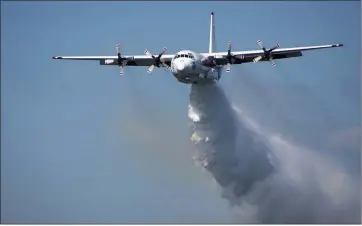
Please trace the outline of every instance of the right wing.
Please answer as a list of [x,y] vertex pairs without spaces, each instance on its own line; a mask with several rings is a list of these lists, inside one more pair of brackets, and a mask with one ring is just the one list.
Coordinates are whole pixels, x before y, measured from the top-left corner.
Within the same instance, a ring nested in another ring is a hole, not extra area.
[[[53,59],[70,60],[90,60],[99,61],[100,65],[118,65],[117,61],[118,57],[119,56],[54,56]],[[149,66],[153,65],[155,61],[154,60],[151,56],[143,55],[137,55],[133,56],[121,56],[126,59],[126,64],[122,66]],[[164,63],[170,66],[172,58],[174,55],[169,54],[167,55],[162,55],[160,59],[164,61]]]

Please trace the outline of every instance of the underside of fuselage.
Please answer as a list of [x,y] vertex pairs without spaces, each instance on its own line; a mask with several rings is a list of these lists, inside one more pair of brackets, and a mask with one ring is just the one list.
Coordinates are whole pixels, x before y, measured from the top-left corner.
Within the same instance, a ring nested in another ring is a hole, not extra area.
[[217,82],[221,77],[221,68],[210,68],[209,71],[199,71],[191,73],[181,72],[173,72],[173,74],[178,81],[185,84],[198,84],[202,85],[205,84],[209,84]]
[[200,85],[211,84],[217,82],[217,80],[205,79],[197,79],[181,78],[177,78],[178,81],[185,84],[196,84]]

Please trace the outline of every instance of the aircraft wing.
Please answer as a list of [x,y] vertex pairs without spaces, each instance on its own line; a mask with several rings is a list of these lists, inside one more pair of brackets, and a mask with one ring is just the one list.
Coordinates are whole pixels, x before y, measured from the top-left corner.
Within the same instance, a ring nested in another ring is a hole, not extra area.
[[[116,56],[56,56],[52,57],[53,59],[70,60],[88,60],[99,61],[100,65],[118,65],[117,61],[118,57],[118,56],[114,55]],[[144,55],[136,55],[134,56],[123,56],[121,57],[126,59],[125,64],[122,66],[150,66],[154,63],[154,59],[150,56]],[[174,55],[169,54],[167,55],[162,55],[160,59],[164,61],[164,63],[170,66],[171,60]]]
[[[332,44],[328,45],[309,46],[303,47],[281,48],[276,48],[270,52],[273,60],[282,59],[287,58],[298,57],[302,56],[302,52],[305,51],[315,50],[322,49],[340,47],[344,44]],[[255,58],[260,58],[256,61],[267,61],[271,60],[266,54],[267,49],[262,49],[260,50],[233,51],[231,53],[234,58],[234,63],[232,64],[237,64],[254,62]],[[214,56],[217,64],[220,65],[226,65],[228,62],[227,57],[229,52],[217,52],[213,53],[203,53],[204,57]]]

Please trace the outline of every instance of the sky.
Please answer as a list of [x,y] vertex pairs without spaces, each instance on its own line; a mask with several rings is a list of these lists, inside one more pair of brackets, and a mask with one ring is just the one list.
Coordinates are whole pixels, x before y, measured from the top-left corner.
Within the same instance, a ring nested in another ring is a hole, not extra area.
[[123,54],[142,54],[146,48],[156,54],[166,45],[169,54],[184,49],[207,53],[208,43],[210,12],[215,11],[217,51],[226,51],[228,40],[232,41],[234,50],[258,49],[256,40],[261,39],[268,48],[278,43],[283,47],[344,43],[345,47],[307,52],[303,57],[278,61],[274,69],[267,62],[233,66],[231,73],[225,74],[220,82],[230,100],[255,120],[266,130],[281,134],[294,142],[332,156],[352,175],[360,175],[360,138],[360,2],[237,2],[78,2],[19,2],[1,1],[1,53],[2,57],[1,78],[2,135],[1,150],[1,219],[7,223],[234,223],[238,220],[220,194],[210,175],[195,167],[192,158],[187,110],[190,87],[176,82],[171,73],[157,68],[152,74],[147,74],[147,68],[125,68],[125,76],[120,76],[117,67],[100,66],[98,62],[56,61],[50,58],[55,55],[115,55],[115,45],[119,43]]

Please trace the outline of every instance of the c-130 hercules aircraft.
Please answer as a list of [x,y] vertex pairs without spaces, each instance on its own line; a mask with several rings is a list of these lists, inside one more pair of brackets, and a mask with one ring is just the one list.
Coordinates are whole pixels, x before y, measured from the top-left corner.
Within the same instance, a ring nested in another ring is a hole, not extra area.
[[228,52],[216,52],[215,41],[215,36],[214,13],[211,12],[209,51],[208,53],[199,53],[189,50],[182,50],[175,54],[169,54],[165,55],[167,48],[165,47],[161,53],[157,56],[152,55],[149,50],[145,50],[145,55],[122,56],[120,52],[120,46],[116,44],[117,56],[54,56],[53,59],[84,60],[98,60],[101,65],[116,65],[120,67],[120,74],[123,75],[125,66],[148,66],[148,72],[151,73],[155,67],[163,67],[171,71],[178,81],[187,84],[199,84],[212,83],[219,80],[222,74],[222,68],[226,66],[226,72],[230,72],[230,68],[231,64],[239,64],[263,61],[270,61],[273,67],[276,65],[274,60],[302,56],[302,51],[339,47],[343,47],[343,44],[336,44],[313,46],[286,48],[280,48],[278,44],[267,50],[259,39],[257,43],[262,50],[231,51],[231,42],[228,42]]

